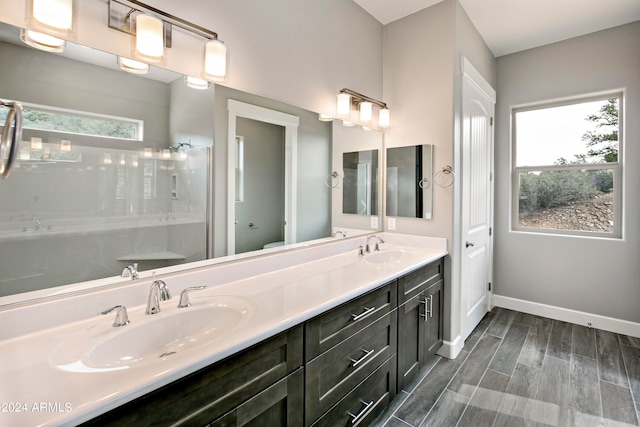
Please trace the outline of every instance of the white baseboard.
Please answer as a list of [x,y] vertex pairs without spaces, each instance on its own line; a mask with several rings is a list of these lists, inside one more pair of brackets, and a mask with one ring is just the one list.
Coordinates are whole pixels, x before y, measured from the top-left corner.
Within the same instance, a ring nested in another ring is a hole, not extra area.
[[451,359],[455,359],[460,353],[464,346],[464,341],[459,334],[453,341],[444,341],[442,347],[438,350],[437,354],[446,358]]
[[583,312],[565,308],[502,296],[494,294],[492,300],[493,306],[504,308],[553,319],[608,331],[616,333],[640,338],[640,323],[636,323],[624,320]]

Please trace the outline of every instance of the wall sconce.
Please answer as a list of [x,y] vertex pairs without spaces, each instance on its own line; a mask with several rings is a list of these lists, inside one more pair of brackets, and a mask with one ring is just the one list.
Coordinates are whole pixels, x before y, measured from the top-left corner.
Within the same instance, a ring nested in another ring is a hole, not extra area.
[[26,23],[28,28],[38,30],[54,36],[67,38],[75,36],[75,22],[74,18],[76,7],[76,0],[28,0],[26,3],[27,8],[26,13]]
[[26,44],[32,47],[49,52],[63,52],[66,47],[66,43],[65,39],[75,39],[75,22],[74,18],[76,7],[76,0],[28,0],[26,3],[26,21],[25,28],[21,30],[20,38]]
[[167,13],[136,0],[109,0],[109,27],[132,35],[132,57],[147,62],[160,62],[164,60],[166,55],[166,48],[172,47],[172,30],[174,26],[201,37],[205,40],[204,47],[204,57],[202,65],[202,78],[207,81],[221,81],[227,79],[228,59],[228,51],[225,45],[218,39],[218,35],[214,32]]
[[[359,112],[359,122],[367,124],[372,121],[373,115],[373,105],[379,106],[378,120],[377,125],[382,128],[388,127],[390,123],[390,111],[385,103],[369,97],[344,87],[337,96],[337,115],[344,117],[349,120],[343,122],[343,126],[352,126],[351,111],[355,110]],[[371,126],[367,125],[368,130],[371,130]]]

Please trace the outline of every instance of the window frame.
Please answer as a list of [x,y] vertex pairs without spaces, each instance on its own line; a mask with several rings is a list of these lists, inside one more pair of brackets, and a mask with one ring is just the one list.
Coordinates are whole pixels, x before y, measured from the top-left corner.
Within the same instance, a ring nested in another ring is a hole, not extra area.
[[40,132],[47,132],[72,135],[111,139],[135,142],[140,142],[144,140],[144,121],[142,120],[103,114],[89,112],[50,106],[21,102],[24,109],[29,110],[52,114],[57,114],[67,116],[71,116],[88,119],[105,120],[122,123],[126,123],[135,126],[135,138],[126,138],[111,136],[81,133],[64,130],[43,129],[31,127],[25,124],[22,128]]
[[[623,177],[624,117],[625,94],[623,89],[614,91],[543,102],[518,106],[512,106],[510,114],[511,136],[511,232],[538,234],[617,239],[623,239],[623,219],[622,210],[623,188]],[[517,166],[517,143],[516,114],[522,112],[546,109],[590,102],[607,100],[614,98],[618,98],[618,162],[551,165]],[[613,232],[597,232],[581,230],[571,230],[547,228],[524,227],[519,225],[520,177],[522,173],[552,171],[571,171],[574,170],[612,170],[614,186],[613,201]]]

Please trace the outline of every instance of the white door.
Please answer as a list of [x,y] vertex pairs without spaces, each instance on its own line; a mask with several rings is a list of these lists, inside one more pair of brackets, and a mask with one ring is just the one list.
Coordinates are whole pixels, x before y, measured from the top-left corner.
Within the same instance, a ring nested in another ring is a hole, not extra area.
[[464,58],[462,80],[462,174],[461,239],[460,244],[461,264],[460,284],[461,282],[462,336],[466,337],[470,334],[490,308],[490,289],[492,257],[493,171],[493,117],[495,102],[495,92],[469,62]]

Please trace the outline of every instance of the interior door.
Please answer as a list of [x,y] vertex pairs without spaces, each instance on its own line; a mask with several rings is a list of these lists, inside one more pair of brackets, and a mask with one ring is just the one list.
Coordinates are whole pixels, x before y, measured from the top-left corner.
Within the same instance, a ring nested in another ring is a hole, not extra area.
[[490,308],[490,289],[492,257],[493,187],[492,179],[493,171],[493,117],[495,102],[495,92],[468,61],[464,59],[462,79],[462,183],[461,238],[460,245],[461,260],[462,336],[468,336]]

